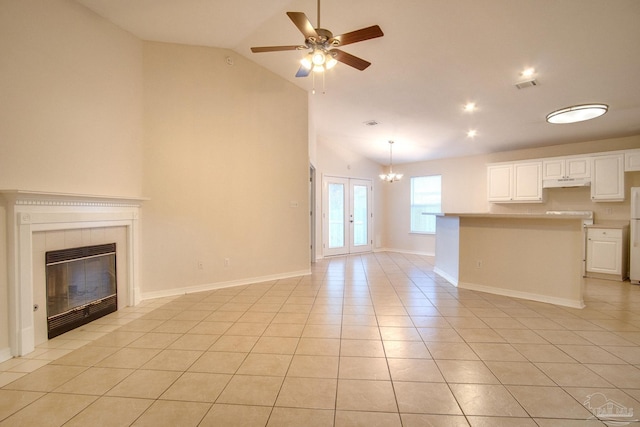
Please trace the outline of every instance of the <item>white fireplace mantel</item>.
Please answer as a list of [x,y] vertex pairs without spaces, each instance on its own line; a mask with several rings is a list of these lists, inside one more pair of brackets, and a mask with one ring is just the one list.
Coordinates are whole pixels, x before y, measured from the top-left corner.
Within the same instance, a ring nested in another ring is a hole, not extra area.
[[9,338],[10,351],[13,356],[22,356],[31,352],[35,349],[33,306],[33,233],[42,231],[67,230],[122,226],[127,227],[127,279],[126,300],[128,305],[134,306],[140,301],[139,280],[139,217],[141,204],[145,199],[122,197],[53,193],[18,190],[0,190],[6,206],[7,259]]

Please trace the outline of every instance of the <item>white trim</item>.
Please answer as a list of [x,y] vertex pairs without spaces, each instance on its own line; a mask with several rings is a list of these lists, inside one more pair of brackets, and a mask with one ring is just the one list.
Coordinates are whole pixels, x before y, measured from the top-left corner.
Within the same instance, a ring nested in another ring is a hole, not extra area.
[[302,276],[310,275],[311,271],[308,269],[294,272],[285,273],[265,276],[214,283],[198,285],[194,286],[177,288],[160,291],[146,292],[141,295],[141,299],[145,300],[182,295],[192,293],[219,289],[237,286],[254,284],[259,283]]
[[552,304],[557,305],[580,309],[585,308],[584,300],[580,299],[571,299],[555,297],[532,293],[488,286],[464,282],[460,282],[458,285],[459,288],[483,292],[504,296],[517,298]]
[[457,287],[459,286],[458,279],[450,275],[439,268],[438,267],[434,267],[434,273],[435,273],[443,278],[448,282],[454,286]]
[[376,252],[392,252],[405,254],[418,255],[434,257],[436,253],[430,253],[422,251],[408,250],[403,249],[385,248],[377,248],[373,251]]

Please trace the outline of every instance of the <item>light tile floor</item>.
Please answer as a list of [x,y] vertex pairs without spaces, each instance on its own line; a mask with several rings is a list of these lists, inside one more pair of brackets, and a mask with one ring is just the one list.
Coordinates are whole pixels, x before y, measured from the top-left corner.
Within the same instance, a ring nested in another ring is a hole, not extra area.
[[605,426],[593,415],[599,407],[602,420],[609,414],[621,422],[633,422],[640,412],[640,286],[601,280],[586,280],[586,308],[581,310],[457,289],[434,274],[431,257],[393,253],[379,253],[322,260],[312,266],[312,275],[154,300],[124,309],[40,345],[35,352],[0,364],[0,425],[5,426],[335,426]]

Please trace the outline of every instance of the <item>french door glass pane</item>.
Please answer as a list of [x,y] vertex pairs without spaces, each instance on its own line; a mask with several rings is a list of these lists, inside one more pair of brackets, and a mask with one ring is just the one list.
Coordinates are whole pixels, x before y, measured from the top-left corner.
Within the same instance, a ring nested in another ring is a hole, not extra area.
[[328,199],[329,203],[329,248],[345,247],[344,236],[344,231],[345,227],[344,220],[345,215],[344,196],[345,189],[343,184],[333,183],[329,183],[328,187],[329,195]]
[[353,185],[353,242],[354,246],[358,246],[367,245],[368,238],[367,233],[368,226],[367,219],[367,186],[361,185]]

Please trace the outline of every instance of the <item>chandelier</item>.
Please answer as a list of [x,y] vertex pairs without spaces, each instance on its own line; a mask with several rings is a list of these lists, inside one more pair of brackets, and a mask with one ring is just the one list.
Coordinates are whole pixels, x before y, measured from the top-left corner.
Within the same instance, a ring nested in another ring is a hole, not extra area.
[[403,174],[394,173],[393,171],[392,156],[392,146],[394,142],[394,141],[390,140],[389,142],[388,140],[390,151],[390,160],[389,173],[387,174],[380,174],[379,176],[381,180],[391,183],[395,181],[399,181],[403,176]]

